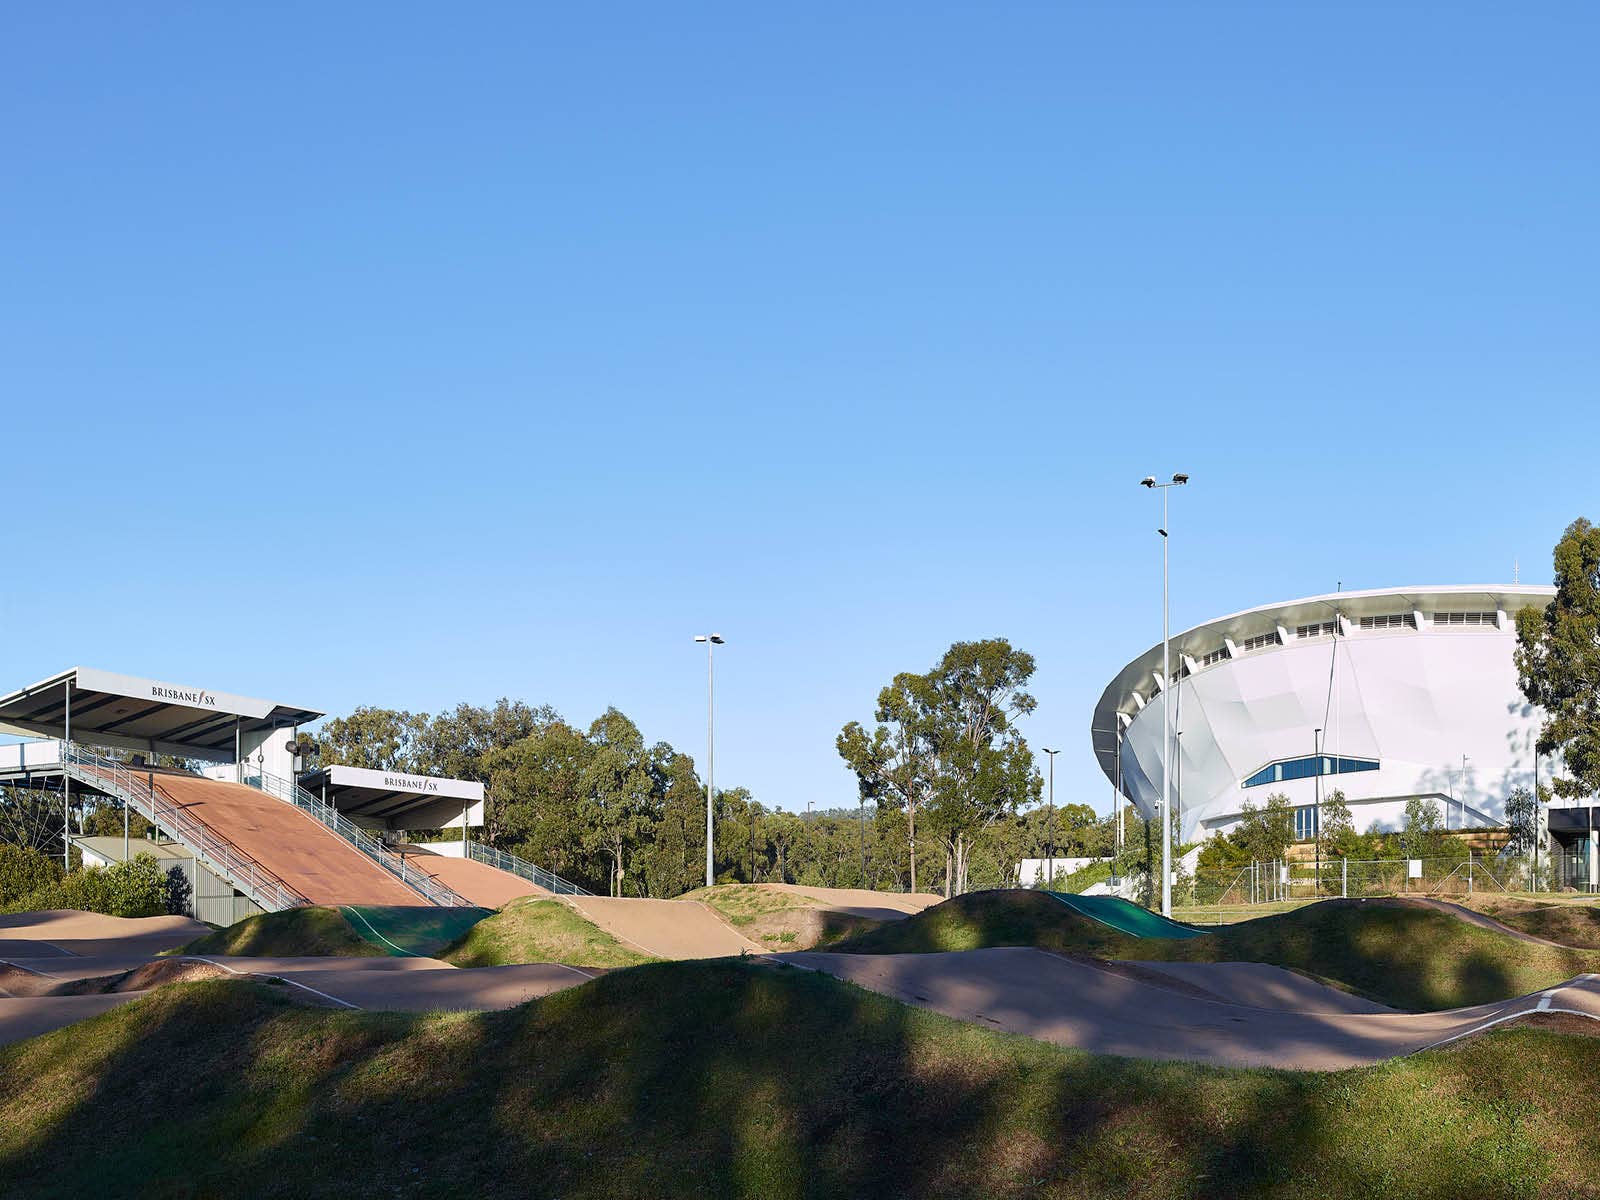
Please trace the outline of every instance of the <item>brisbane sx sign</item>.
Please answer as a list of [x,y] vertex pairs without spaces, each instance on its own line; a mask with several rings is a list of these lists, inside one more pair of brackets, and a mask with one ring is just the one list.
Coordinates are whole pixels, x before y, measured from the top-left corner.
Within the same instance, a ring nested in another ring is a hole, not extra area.
[[385,774],[384,779],[385,786],[417,792],[436,792],[440,790],[438,781],[421,777],[403,776],[396,776]]
[[198,708],[215,708],[217,704],[217,695],[201,690],[182,689],[158,684],[152,686],[150,690],[153,698],[166,700]]

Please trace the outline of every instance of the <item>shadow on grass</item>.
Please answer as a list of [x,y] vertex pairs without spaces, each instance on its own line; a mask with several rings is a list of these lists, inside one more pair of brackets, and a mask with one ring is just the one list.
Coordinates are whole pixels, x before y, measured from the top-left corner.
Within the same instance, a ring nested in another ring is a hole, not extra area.
[[[1267,1196],[1314,1183],[1318,1197],[1373,1195],[1388,1180],[1419,1197],[1534,1194],[1553,1179],[1549,1148],[1566,1140],[1580,1154],[1587,1119],[1562,1097],[1529,1087],[1556,1060],[1584,1080],[1600,1069],[1600,1042],[1517,1032],[1521,1068],[1483,1103],[1470,1088],[1510,1070],[1497,1040],[1371,1070],[1328,1075],[1233,1071],[1092,1056],[960,1024],[805,971],[722,960],[640,966],[505,1013],[414,1016],[301,1009],[264,985],[213,982],[166,989],[104,1017],[0,1051],[0,1173],[10,1194],[33,1196],[705,1196],[710,1197]],[[1504,1149],[1508,1097],[1515,1097],[1523,1150],[1506,1162],[1475,1147],[1486,1138]]]

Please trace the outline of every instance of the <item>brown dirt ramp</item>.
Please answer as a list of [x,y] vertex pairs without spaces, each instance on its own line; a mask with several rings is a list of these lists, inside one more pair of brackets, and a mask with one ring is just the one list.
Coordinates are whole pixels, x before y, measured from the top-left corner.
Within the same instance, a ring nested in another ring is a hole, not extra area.
[[738,933],[704,904],[691,901],[583,896],[563,896],[563,900],[596,925],[633,948],[656,957],[668,959],[695,959],[765,953],[764,949]]
[[313,904],[333,905],[356,904],[413,906],[426,902],[387,871],[310,816],[287,803],[248,786],[190,776],[157,775],[156,790],[276,875]]
[[498,909],[513,899],[529,895],[550,895],[548,891],[519,876],[476,861],[425,852],[406,855],[408,866],[425,873],[474,904],[485,908]]

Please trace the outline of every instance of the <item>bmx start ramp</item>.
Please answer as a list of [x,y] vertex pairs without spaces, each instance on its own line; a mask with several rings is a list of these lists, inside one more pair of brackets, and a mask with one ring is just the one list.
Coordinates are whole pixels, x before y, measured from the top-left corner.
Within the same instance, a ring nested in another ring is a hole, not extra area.
[[526,879],[475,860],[437,854],[413,847],[407,858],[408,864],[477,906],[496,910],[513,899],[528,895],[550,895],[549,891]]
[[246,785],[182,775],[157,774],[153,786],[172,804],[251,856],[313,904],[419,905],[426,901],[378,864],[371,861],[339,836],[292,805]]

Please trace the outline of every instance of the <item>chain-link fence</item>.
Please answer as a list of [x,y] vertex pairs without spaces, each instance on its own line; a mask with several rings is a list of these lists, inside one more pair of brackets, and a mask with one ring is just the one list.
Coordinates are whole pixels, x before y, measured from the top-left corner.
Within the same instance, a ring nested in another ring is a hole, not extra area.
[[1303,900],[1389,896],[1465,896],[1483,892],[1498,893],[1559,888],[1563,864],[1542,857],[1536,872],[1531,858],[1442,858],[1365,860],[1325,859],[1319,862],[1292,860],[1255,861],[1238,868],[1198,871],[1183,889],[1185,903],[1202,907],[1259,905]]

